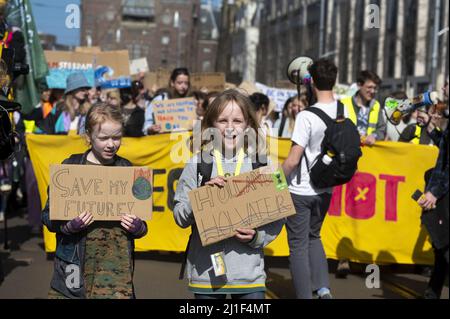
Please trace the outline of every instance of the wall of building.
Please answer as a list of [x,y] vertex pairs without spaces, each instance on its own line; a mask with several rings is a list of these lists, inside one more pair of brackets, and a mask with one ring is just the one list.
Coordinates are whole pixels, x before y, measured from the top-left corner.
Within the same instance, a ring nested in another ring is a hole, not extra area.
[[[339,68],[339,82],[347,84],[355,83],[358,70],[369,69],[376,71],[384,80],[380,93],[406,88],[409,94],[427,90],[432,82],[431,76],[432,52],[436,1],[441,1],[440,30],[448,26],[448,1],[439,0],[325,0],[325,16],[323,52],[319,53],[320,45],[320,16],[321,0],[285,0],[279,1],[265,0],[261,22],[256,79],[270,85],[286,78],[285,69],[290,60],[296,56],[307,55],[316,58],[324,56],[334,59]],[[437,77],[437,87],[441,87],[448,75],[448,32],[439,38],[439,53]],[[370,16],[369,5],[376,5],[379,9],[379,28],[372,28]]]
[[[202,16],[205,12],[200,5],[200,0],[128,0],[124,2],[120,0],[98,0],[94,1],[84,0],[82,4],[81,46],[99,46],[104,50],[128,49],[131,59],[146,57],[148,61],[150,69],[155,70],[159,68],[170,69],[180,66],[186,67],[195,72],[201,70],[204,65],[199,62],[206,58],[205,51],[216,53],[217,39],[205,38],[205,31],[200,37],[200,31],[202,24]],[[210,62],[213,67],[207,69],[214,72],[215,59]],[[178,24],[175,16],[178,11]],[[209,40],[204,49],[205,40]],[[207,59],[213,59],[209,54]]]

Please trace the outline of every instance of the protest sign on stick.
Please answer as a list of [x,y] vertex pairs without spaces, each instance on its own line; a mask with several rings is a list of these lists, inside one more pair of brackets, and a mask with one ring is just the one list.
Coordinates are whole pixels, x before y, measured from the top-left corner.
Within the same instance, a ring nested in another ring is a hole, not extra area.
[[92,212],[95,221],[115,221],[120,220],[124,214],[133,214],[144,220],[150,220],[152,215],[152,195],[153,191],[152,180],[152,170],[145,167],[114,167],[87,165],[50,165],[50,220],[70,220],[86,211]]
[[196,119],[195,106],[195,100],[192,98],[186,98],[184,99],[178,99],[157,101],[153,101],[153,111],[156,123],[157,124],[161,125],[162,132],[167,132],[189,130],[193,130],[193,124]]
[[193,190],[188,194],[193,210],[196,223],[203,247],[234,236],[237,228],[245,228],[254,229],[295,214],[295,209],[288,189],[288,185],[282,170],[266,167],[251,172],[227,179],[225,187],[207,186]]

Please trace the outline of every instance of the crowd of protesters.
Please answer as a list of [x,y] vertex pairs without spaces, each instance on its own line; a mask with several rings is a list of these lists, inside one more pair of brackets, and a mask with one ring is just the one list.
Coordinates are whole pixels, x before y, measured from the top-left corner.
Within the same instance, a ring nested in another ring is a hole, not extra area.
[[[191,91],[189,71],[185,68],[176,68],[171,74],[167,88],[151,89],[144,86],[142,79],[133,81],[130,88],[105,90],[91,87],[82,72],[71,74],[67,79],[67,86],[65,90],[49,89],[44,82],[41,86],[41,101],[29,114],[16,113],[14,117],[16,128],[22,137],[28,133],[58,135],[86,135],[86,118],[92,108],[101,105],[110,108],[110,112],[120,113],[123,120],[123,137],[142,137],[161,133],[161,126],[156,122],[153,112],[153,101],[191,97],[195,100],[197,120],[204,120],[211,105],[219,109],[225,107],[227,98],[238,101],[243,115],[250,111],[255,121],[254,126],[263,129],[264,134],[281,138],[294,139],[298,134],[296,120],[301,112],[308,108],[310,100],[306,92],[289,98],[280,113],[272,109],[269,97],[261,93],[238,90],[242,96],[224,96],[222,92],[209,92],[205,89],[198,91]],[[376,97],[382,81],[373,71],[361,71],[357,79],[358,89],[355,95],[341,99],[346,115],[356,126],[361,137],[361,145],[369,147],[380,141],[389,141],[431,145],[437,141],[432,134],[436,129],[442,131],[446,129],[448,121],[431,109],[416,111],[403,118],[402,123],[397,126],[390,123],[388,111]],[[26,144],[21,142],[21,152],[16,153],[13,165],[0,167],[1,184],[8,176],[12,182],[11,196],[0,198],[0,222],[4,217],[5,206],[10,204],[13,210],[21,206],[27,207],[29,221],[32,232],[37,234],[42,231],[41,216],[41,206],[36,179],[26,148]],[[323,284],[314,288],[323,298],[332,297],[326,279]],[[349,260],[339,260],[337,272],[344,277],[350,270]],[[309,285],[305,287],[299,283],[298,297],[310,298],[313,291]],[[392,92],[391,96],[398,99],[407,99],[405,92]],[[255,235],[243,232],[242,236],[253,240]],[[212,104],[218,97],[223,105]],[[180,219],[179,224],[183,227],[189,223]],[[178,218],[182,218],[183,212],[178,211]],[[213,183],[220,184],[220,180],[213,179]]]

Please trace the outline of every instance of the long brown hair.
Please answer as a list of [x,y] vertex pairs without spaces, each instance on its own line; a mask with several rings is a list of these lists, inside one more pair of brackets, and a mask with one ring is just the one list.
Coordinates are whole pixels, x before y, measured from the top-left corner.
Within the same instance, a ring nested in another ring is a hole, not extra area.
[[95,127],[102,124],[108,120],[118,123],[122,125],[122,129],[123,131],[124,121],[121,110],[106,103],[99,102],[90,108],[86,115],[85,128],[86,135],[89,135],[93,133]]
[[[256,117],[252,103],[248,96],[241,93],[237,90],[231,89],[225,91],[217,96],[214,100],[208,107],[201,125],[201,142],[200,144],[201,150],[205,150],[209,149],[212,141],[211,136],[207,139],[207,134],[203,134],[208,130],[215,127],[215,123],[229,103],[234,102],[241,110],[248,127],[256,133],[256,143],[260,143],[264,139],[264,135],[259,131],[260,127]],[[191,148],[193,152],[195,152],[193,143],[191,139]],[[245,150],[248,151],[249,145],[245,145]]]
[[172,84],[174,84],[179,76],[182,75],[187,76],[189,80],[189,88],[184,97],[188,97],[191,96],[191,81],[190,83],[191,77],[189,71],[187,68],[177,68],[172,71],[169,81],[168,88],[169,98],[172,99],[182,98],[175,89]]

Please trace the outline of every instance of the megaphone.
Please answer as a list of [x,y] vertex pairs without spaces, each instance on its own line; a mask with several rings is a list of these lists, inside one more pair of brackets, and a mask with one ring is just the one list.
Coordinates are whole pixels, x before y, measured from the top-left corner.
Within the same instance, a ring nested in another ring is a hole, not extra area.
[[308,70],[313,63],[312,59],[308,57],[302,56],[303,57],[298,57],[294,59],[288,64],[287,71],[287,76],[290,81],[297,86],[302,85],[306,85],[311,83],[311,76]]
[[426,92],[411,99],[407,99],[401,100],[389,97],[385,100],[385,109],[392,111],[392,113],[388,120],[394,125],[399,125],[401,121],[406,115],[411,114],[415,111],[419,109],[428,107],[439,104],[438,96],[438,92]]

